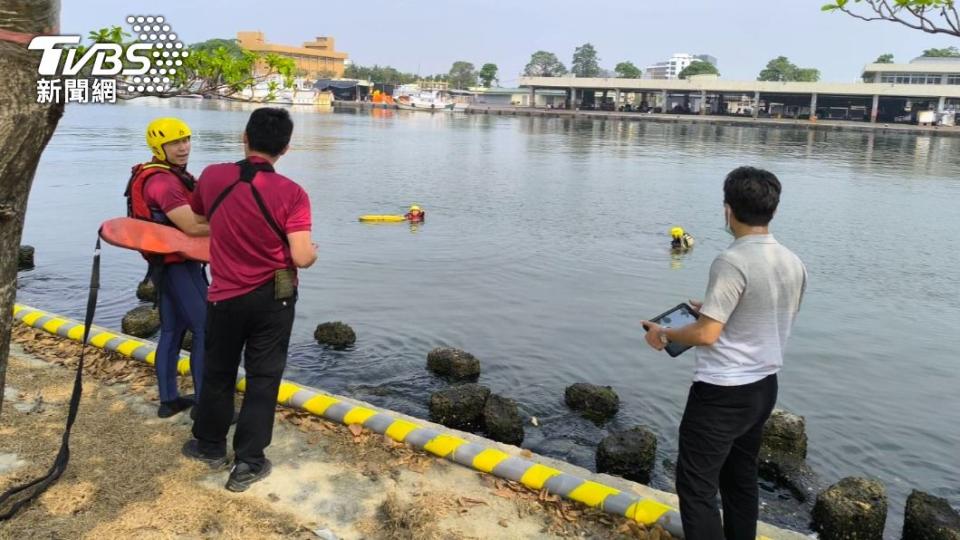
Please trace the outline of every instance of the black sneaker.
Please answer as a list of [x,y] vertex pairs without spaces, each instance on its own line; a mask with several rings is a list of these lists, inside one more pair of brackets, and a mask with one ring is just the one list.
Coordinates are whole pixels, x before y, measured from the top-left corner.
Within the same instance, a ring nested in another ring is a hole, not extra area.
[[199,446],[199,441],[195,439],[189,439],[183,446],[181,452],[186,457],[199,461],[208,465],[211,469],[218,470],[225,469],[229,463],[226,455],[217,457],[208,455],[201,452]]
[[229,478],[226,484],[226,489],[235,492],[242,492],[247,490],[252,484],[265,478],[271,473],[272,466],[269,460],[265,459],[263,466],[258,471],[254,471],[249,463],[241,462],[236,462],[231,470]]
[[193,394],[179,397],[174,400],[165,402],[161,402],[157,413],[159,418],[167,418],[175,415],[189,408],[193,407],[194,403]]

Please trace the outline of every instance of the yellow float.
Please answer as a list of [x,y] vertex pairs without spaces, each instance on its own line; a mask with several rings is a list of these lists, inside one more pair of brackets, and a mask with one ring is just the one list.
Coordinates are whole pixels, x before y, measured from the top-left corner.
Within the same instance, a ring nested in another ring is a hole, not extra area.
[[359,222],[401,222],[406,221],[406,217],[402,215],[363,215],[359,217]]

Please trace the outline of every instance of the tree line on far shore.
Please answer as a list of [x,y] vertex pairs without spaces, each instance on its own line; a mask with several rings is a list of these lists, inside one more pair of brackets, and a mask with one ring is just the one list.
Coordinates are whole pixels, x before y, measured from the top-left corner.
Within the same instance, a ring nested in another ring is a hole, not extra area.
[[[273,75],[280,75],[290,86],[293,77],[306,75],[291,59],[272,54],[258,54],[242,49],[235,39],[212,39],[189,46],[190,56],[172,82],[174,89],[167,94],[174,95],[187,91],[197,93],[236,96],[242,90]],[[498,66],[493,63],[484,63],[479,69],[469,61],[457,60],[447,72],[424,76],[399,70],[390,66],[364,66],[355,64],[347,65],[342,76],[346,78],[360,79],[385,84],[405,84],[427,81],[446,82],[450,88],[465,89],[478,86],[489,87],[499,85]],[[603,68],[596,48],[589,42],[575,48],[569,70],[554,53],[542,50],[534,51],[522,75],[536,77],[558,77],[568,75],[584,78],[597,77],[632,79],[643,78],[643,70],[630,61],[620,61],[612,71]],[[820,80],[820,71],[815,68],[797,66],[785,56],[779,56],[769,61],[756,78],[760,81],[801,82],[815,82]],[[94,43],[117,43],[123,45],[130,36],[117,27],[91,31],[87,38]],[[687,66],[679,73],[680,80],[703,74],[720,75],[717,66],[698,58]],[[932,58],[960,58],[960,48],[951,46],[944,48],[930,48],[923,51],[922,56]],[[894,55],[887,53],[877,56],[875,63],[894,63]],[[252,74],[256,64],[267,67],[266,73]],[[332,78],[337,75],[331,72],[320,75]],[[272,94],[278,88],[270,88]]]
[[358,79],[387,84],[408,84],[420,81],[426,81],[447,82],[450,88],[463,89],[479,86],[490,87],[498,82],[498,66],[493,63],[484,63],[479,70],[470,62],[461,60],[453,63],[448,72],[425,76],[407,72],[403,72],[390,66],[373,65],[368,67],[355,64],[348,65],[344,71],[344,77]]
[[[478,71],[472,62],[455,61],[448,72],[423,77],[417,74],[402,72],[394,67],[374,65],[366,67],[354,64],[345,68],[344,77],[360,79],[389,84],[407,84],[422,81],[439,81],[448,83],[451,88],[465,89],[477,86],[490,87],[498,83],[498,65],[486,62]],[[612,70],[602,69],[596,48],[589,42],[575,48],[569,70],[556,54],[545,50],[539,50],[533,53],[523,72],[523,76],[540,77],[559,77],[569,75],[580,77],[596,77],[638,79],[643,77],[643,70],[630,61],[620,61]],[[757,81],[802,82],[815,82],[820,80],[821,74],[818,69],[798,66],[783,55],[770,60],[757,76]],[[681,79],[706,74],[720,75],[718,68],[712,63],[697,58],[677,75]],[[960,57],[960,51],[956,46],[944,48],[932,48],[924,50],[921,57]],[[894,63],[894,54],[879,55],[874,63]]]
[[[569,75],[580,77],[598,77],[631,79],[642,78],[644,72],[630,61],[619,62],[612,71],[600,68],[600,60],[594,46],[590,42],[575,48],[570,69],[565,66],[554,53],[542,50],[534,52],[524,71],[524,76],[539,77],[559,77]],[[804,82],[815,82],[820,80],[821,76],[819,69],[800,67],[793,63],[785,56],[779,56],[770,60],[758,74],[757,81]],[[677,75],[681,80],[692,76],[706,74],[720,75],[718,68],[709,62],[698,59],[692,62]],[[945,48],[934,48],[923,50],[922,57],[960,57],[960,50],[952,46]],[[875,63],[893,63],[894,55],[884,54],[878,57]]]

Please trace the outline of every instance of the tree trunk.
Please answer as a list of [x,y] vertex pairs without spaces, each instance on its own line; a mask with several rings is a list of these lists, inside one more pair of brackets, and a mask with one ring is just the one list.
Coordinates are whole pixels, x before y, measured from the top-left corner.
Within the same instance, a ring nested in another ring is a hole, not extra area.
[[41,52],[28,50],[26,44],[33,35],[59,32],[60,0],[0,0],[0,105],[0,410],[2,410],[3,395],[12,321],[12,311],[15,298],[18,254],[28,196],[40,156],[52,135],[63,112],[63,103],[37,104],[37,73]]

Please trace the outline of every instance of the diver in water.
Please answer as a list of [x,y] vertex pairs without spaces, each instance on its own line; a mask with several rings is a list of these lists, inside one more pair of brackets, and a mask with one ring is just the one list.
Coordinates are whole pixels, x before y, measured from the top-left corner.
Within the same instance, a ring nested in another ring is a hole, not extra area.
[[680,227],[673,227],[671,230],[671,249],[675,250],[684,251],[688,250],[693,247],[695,242],[694,238]]
[[424,221],[425,217],[425,213],[420,207],[416,205],[412,205],[409,209],[407,214],[404,215],[405,219],[412,223],[420,223]]

